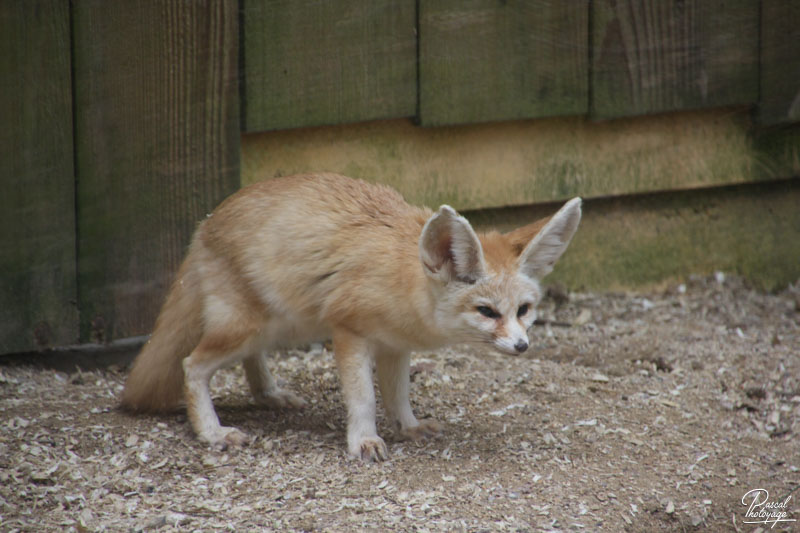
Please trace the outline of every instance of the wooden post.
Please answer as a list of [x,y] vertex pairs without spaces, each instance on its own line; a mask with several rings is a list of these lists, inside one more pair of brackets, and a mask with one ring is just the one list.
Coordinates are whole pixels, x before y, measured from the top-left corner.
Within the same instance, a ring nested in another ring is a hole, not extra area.
[[76,118],[79,285],[82,341],[102,341],[148,333],[198,220],[204,217],[219,201],[239,186],[238,7],[237,0],[190,2],[176,0],[108,2],[104,0],[82,0],[73,4]]
[[64,0],[0,1],[0,282],[0,354],[40,349],[50,346],[73,343],[77,340],[78,318],[76,303],[76,271],[72,109],[70,65],[69,2]]

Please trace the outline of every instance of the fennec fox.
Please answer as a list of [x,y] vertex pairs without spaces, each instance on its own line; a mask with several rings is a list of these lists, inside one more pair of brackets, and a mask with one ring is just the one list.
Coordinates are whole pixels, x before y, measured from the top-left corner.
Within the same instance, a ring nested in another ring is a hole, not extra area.
[[409,351],[434,349],[457,342],[483,343],[509,354],[523,353],[529,346],[527,332],[536,317],[535,308],[542,294],[539,282],[566,249],[581,219],[581,199],[572,199],[552,217],[506,233],[476,234],[466,219],[444,204],[435,212],[409,205],[394,189],[332,174],[317,174],[273,179],[244,188],[227,199],[199,226],[158,319],[152,336],[135,361],[123,393],[122,406],[135,411],[154,411],[175,408],[184,395],[192,427],[200,439],[218,447],[244,444],[248,437],[236,428],[221,426],[210,398],[209,380],[216,370],[242,360],[251,392],[258,402],[277,407],[302,407],[305,401],[277,386],[267,367],[266,352],[277,347],[331,338],[348,415],[347,440],[349,454],[368,460],[386,460],[388,448],[376,432],[372,362],[388,417],[397,425],[401,437],[416,439],[440,434],[439,423],[415,418],[409,400]]

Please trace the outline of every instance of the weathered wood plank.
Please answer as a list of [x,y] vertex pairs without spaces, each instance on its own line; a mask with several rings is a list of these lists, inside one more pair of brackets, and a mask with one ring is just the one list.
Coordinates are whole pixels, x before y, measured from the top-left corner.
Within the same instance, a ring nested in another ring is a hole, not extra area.
[[243,139],[243,183],[320,168],[391,185],[403,193],[409,201],[434,207],[444,202],[461,210],[560,201],[579,195],[588,198],[709,187],[778,179],[800,175],[800,137],[784,128],[754,140],[749,110],[722,109],[669,113],[607,121],[587,121],[580,116],[481,124],[468,127],[417,128],[406,120],[385,121],[323,128],[314,128],[246,135]]
[[533,1],[513,0],[498,2],[494,0],[431,0],[420,3],[420,121],[422,125],[441,125],[565,115],[585,114],[588,110],[588,26],[589,2],[582,0],[537,0]]
[[77,338],[75,221],[70,62],[69,3],[64,0],[0,2],[0,133],[0,353],[26,351],[75,342]]
[[758,97],[758,2],[751,0],[733,0],[722,2],[703,0],[595,0],[592,5],[592,115],[596,118],[609,118],[649,113],[755,103]]
[[767,125],[800,121],[800,2],[780,0],[761,0],[761,30],[760,107],[758,115],[759,123]]
[[197,221],[239,185],[238,28],[238,5],[237,0],[193,2],[175,0],[110,2],[102,0],[84,0],[73,4],[79,244],[79,288],[82,339],[103,341],[149,332],[166,291]]
[[415,4],[414,0],[349,0],[341,1],[297,0],[243,0],[244,113],[244,131],[258,131],[412,116],[416,113],[416,57]]

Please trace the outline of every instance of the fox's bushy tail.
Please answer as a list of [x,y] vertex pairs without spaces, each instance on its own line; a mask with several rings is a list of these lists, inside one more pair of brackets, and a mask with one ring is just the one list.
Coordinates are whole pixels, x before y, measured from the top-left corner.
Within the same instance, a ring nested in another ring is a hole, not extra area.
[[180,269],[157,320],[153,334],[136,358],[126,382],[122,396],[121,405],[124,409],[140,412],[171,411],[180,405],[183,394],[184,373],[181,361],[191,353],[201,338],[203,325],[202,308],[202,295],[199,276],[193,266],[193,254],[190,252]]

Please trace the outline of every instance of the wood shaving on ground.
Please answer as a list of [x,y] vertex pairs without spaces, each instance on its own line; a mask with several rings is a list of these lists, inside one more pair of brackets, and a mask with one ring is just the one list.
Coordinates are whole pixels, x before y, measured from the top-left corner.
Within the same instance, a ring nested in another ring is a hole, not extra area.
[[[752,489],[765,489],[771,502],[788,501],[786,519],[800,519],[800,451],[800,285],[776,294],[759,293],[734,276],[698,278],[656,294],[576,294],[544,301],[529,352],[517,358],[466,346],[414,355],[411,398],[417,414],[444,422],[444,436],[420,443],[400,441],[381,417],[378,431],[386,438],[392,458],[385,463],[367,464],[346,458],[345,415],[332,356],[325,347],[276,353],[270,364],[285,386],[309,401],[304,411],[271,411],[253,404],[240,367],[219,372],[211,384],[220,418],[255,437],[250,446],[218,452],[195,440],[184,413],[137,417],[117,410],[126,371],[110,368],[71,373],[20,365],[0,365],[0,529],[4,531],[359,531],[751,531],[743,498]],[[797,521],[760,524],[764,531],[796,530]]]

